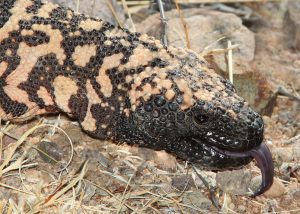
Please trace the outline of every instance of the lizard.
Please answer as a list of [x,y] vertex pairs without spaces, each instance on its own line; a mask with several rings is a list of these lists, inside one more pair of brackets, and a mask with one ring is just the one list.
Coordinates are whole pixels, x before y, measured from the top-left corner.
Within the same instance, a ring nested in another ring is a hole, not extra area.
[[129,31],[120,27],[116,27],[102,20],[75,13],[71,10],[52,3],[46,3],[39,0],[0,0],[0,121],[10,121],[16,123],[27,121],[39,115],[63,113],[76,120],[87,134],[99,139],[105,139],[169,152],[184,160],[211,170],[219,170],[240,168],[255,159],[261,171],[262,183],[252,196],[263,194],[273,184],[274,167],[270,151],[263,141],[264,125],[261,115],[254,111],[242,97],[238,96],[233,85],[214,71],[212,67],[203,57],[191,50],[164,45],[158,40],[147,35]]

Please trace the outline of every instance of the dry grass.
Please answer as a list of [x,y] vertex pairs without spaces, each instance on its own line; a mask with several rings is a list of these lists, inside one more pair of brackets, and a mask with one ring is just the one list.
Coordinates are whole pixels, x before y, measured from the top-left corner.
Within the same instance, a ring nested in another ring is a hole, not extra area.
[[[1,162],[0,171],[0,188],[9,192],[10,197],[0,200],[0,211],[7,213],[46,213],[60,211],[72,211],[79,210],[84,213],[123,213],[124,211],[132,213],[149,213],[147,212],[161,213],[160,208],[165,207],[171,207],[181,213],[185,213],[187,208],[201,213],[201,209],[189,204],[182,203],[182,197],[184,192],[163,192],[157,191],[162,187],[159,183],[159,179],[168,180],[172,176],[187,174],[182,165],[176,173],[171,173],[156,168],[155,164],[146,162],[140,157],[133,155],[121,146],[112,145],[113,149],[111,155],[115,157],[114,161],[118,163],[119,167],[125,167],[133,172],[128,175],[116,173],[99,168],[96,172],[110,180],[113,180],[124,189],[121,191],[111,191],[105,182],[101,185],[95,180],[85,177],[90,168],[95,166],[87,161],[77,170],[79,166],[75,167],[68,164],[62,170],[49,172],[52,182],[47,182],[39,179],[39,166],[42,162],[34,157],[34,160],[29,160],[33,150],[39,147],[35,146],[39,142],[36,137],[31,136],[40,129],[44,130],[46,128],[59,130],[61,134],[67,134],[64,130],[56,126],[38,122],[18,137],[11,134],[19,127],[14,125],[8,124],[2,127],[1,126],[0,141],[13,137],[17,141],[3,147],[1,153],[3,158]],[[84,200],[88,193],[87,185],[105,192],[107,196],[101,198],[101,203],[96,205],[91,205]],[[144,164],[143,170],[147,171],[145,177],[137,178],[137,174]],[[8,181],[12,179],[14,175],[12,184]],[[147,170],[147,167],[151,168],[151,172]],[[66,137],[70,140],[70,136]]]

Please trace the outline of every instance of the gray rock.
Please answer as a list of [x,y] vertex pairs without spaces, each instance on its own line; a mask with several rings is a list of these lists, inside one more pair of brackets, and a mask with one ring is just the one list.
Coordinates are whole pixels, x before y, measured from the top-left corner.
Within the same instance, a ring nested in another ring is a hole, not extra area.
[[44,140],[39,143],[38,148],[39,149],[38,152],[41,158],[47,163],[54,164],[62,160],[63,156],[63,153],[61,148],[59,147],[57,143],[50,141],[48,141]]
[[246,207],[243,205],[238,205],[237,209],[238,213],[242,213],[246,212]]
[[[216,186],[216,174],[215,172],[200,170],[202,171],[198,170],[198,172],[205,180],[210,186]],[[206,188],[206,187],[203,182],[196,174],[197,173],[193,173],[194,182],[197,187],[202,188]]]
[[251,192],[253,192],[259,188],[262,181],[262,180],[261,176],[256,176],[252,178],[249,186],[249,189],[253,191]]
[[288,5],[287,18],[287,23],[290,28],[290,32],[289,35],[291,35],[291,39],[290,40],[293,46],[299,50],[300,50],[300,5],[298,1],[289,1]]
[[[215,49],[222,49],[227,48],[227,40],[230,39],[233,44],[239,44],[239,47],[233,51],[234,59],[234,65],[240,68],[235,70],[242,71],[241,66],[246,64],[254,59],[255,43],[254,34],[243,25],[241,19],[235,15],[231,14],[214,11],[210,11],[201,9],[185,9],[187,10],[182,10],[188,31],[190,43],[190,48],[198,53]],[[168,18],[168,24],[167,35],[169,44],[178,47],[186,47],[185,33],[181,20],[178,16],[178,10],[173,10],[166,13],[166,17]],[[160,39],[162,32],[159,14],[156,14],[149,17],[137,26],[137,30],[143,33],[146,33]],[[214,59],[220,69],[226,72],[227,68],[227,64],[223,54],[218,54]],[[225,37],[225,39],[218,41],[221,37]],[[244,71],[248,69],[243,69]]]
[[217,173],[216,180],[217,183],[224,192],[231,193],[237,195],[244,195],[248,192],[248,188],[250,184],[251,179],[251,175],[249,171],[244,169],[240,169],[242,170],[238,170],[219,172]]
[[[118,24],[116,18],[108,5],[105,0],[97,0],[92,1],[88,0],[79,0],[79,3],[78,12],[84,14],[88,15],[92,17],[97,17],[104,20],[116,25]],[[110,2],[116,13],[121,22],[124,23],[125,19],[125,14],[121,6],[117,4],[116,0],[111,0],[107,2]],[[76,11],[77,3],[77,1],[63,0],[48,0],[51,2],[58,4]]]
[[200,190],[196,190],[194,191],[189,193],[185,193],[183,197],[183,203],[186,204],[197,207],[201,209],[206,210],[210,209],[212,202],[201,193]]
[[300,142],[298,142],[294,144],[293,147],[292,152],[293,150],[293,157],[294,159],[299,161],[300,159]]
[[287,195],[283,195],[280,200],[280,204],[284,206],[286,206],[290,205],[293,201],[293,197],[289,194]]
[[194,185],[193,180],[191,175],[181,175],[183,176],[179,176],[172,178],[172,186],[179,190],[180,191],[187,191],[191,189]]
[[293,160],[293,153],[292,148],[288,147],[281,148],[279,147],[277,148],[273,148],[272,151],[272,156],[274,157],[275,161],[280,163],[287,162],[292,162]]
[[86,159],[87,159],[93,163],[100,163],[103,167],[107,168],[110,162],[110,160],[106,157],[98,150],[84,149],[82,153],[83,153],[83,157]]
[[300,188],[298,188],[293,190],[292,189],[291,194],[294,200],[300,201]]
[[[226,13],[201,9],[187,9],[182,10],[189,37],[190,44],[190,48],[203,56],[209,62],[216,72],[228,78],[228,65],[224,50],[216,54],[211,54],[211,50],[227,49],[229,39],[233,45],[238,44],[238,47],[233,50],[233,58],[234,84],[239,94],[246,99],[249,104],[259,111],[263,109],[268,105],[269,101],[272,97],[272,92],[268,82],[260,75],[256,71],[252,66],[252,61],[254,60],[255,44],[255,38],[253,33],[242,24],[242,20],[234,14]],[[166,31],[166,35],[168,39],[168,45],[179,47],[188,47],[185,31],[177,10],[167,11],[166,16],[168,20],[168,26]],[[154,14],[137,25],[137,31],[151,35],[158,39],[162,39],[162,28],[159,14]]]
[[282,166],[281,164],[279,171],[280,169],[280,171],[281,176],[282,174],[281,179],[283,179],[287,181],[291,180],[290,179],[291,174],[292,174],[296,173],[297,175],[300,170],[300,164],[296,162],[297,163],[282,163]]

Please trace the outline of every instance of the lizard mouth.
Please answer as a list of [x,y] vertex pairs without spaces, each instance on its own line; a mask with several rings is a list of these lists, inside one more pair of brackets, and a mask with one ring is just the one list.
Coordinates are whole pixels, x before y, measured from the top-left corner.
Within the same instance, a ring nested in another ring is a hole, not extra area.
[[[235,152],[223,150],[218,148],[214,146],[210,146],[206,145],[216,152],[227,157],[238,158],[247,158],[251,157],[255,159],[261,172],[262,178],[262,182],[259,187],[251,196],[254,197],[262,194],[268,190],[271,186],[273,183],[274,170],[274,166],[271,153],[269,149],[265,143],[261,143],[259,146],[255,147],[248,151],[240,152]],[[197,142],[197,139],[193,139],[193,140]]]

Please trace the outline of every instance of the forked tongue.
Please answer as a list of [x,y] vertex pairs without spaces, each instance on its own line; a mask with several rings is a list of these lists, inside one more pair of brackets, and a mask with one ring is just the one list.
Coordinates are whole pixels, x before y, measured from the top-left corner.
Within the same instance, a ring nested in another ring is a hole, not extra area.
[[250,156],[252,156],[256,161],[261,171],[262,177],[262,182],[260,186],[254,193],[252,197],[258,196],[258,195],[262,194],[270,188],[273,183],[274,170],[274,166],[271,153],[269,149],[266,144],[262,143],[259,146],[253,149],[248,152]]
[[260,195],[267,191],[271,186],[273,184],[274,168],[271,152],[270,151],[266,144],[262,143],[257,147],[256,147],[249,151],[245,152],[233,152],[216,149],[218,151],[226,155],[234,157],[249,157],[249,156],[253,157],[256,161],[261,171],[262,178],[262,182],[259,188],[255,191],[253,195],[250,196],[254,197]]

